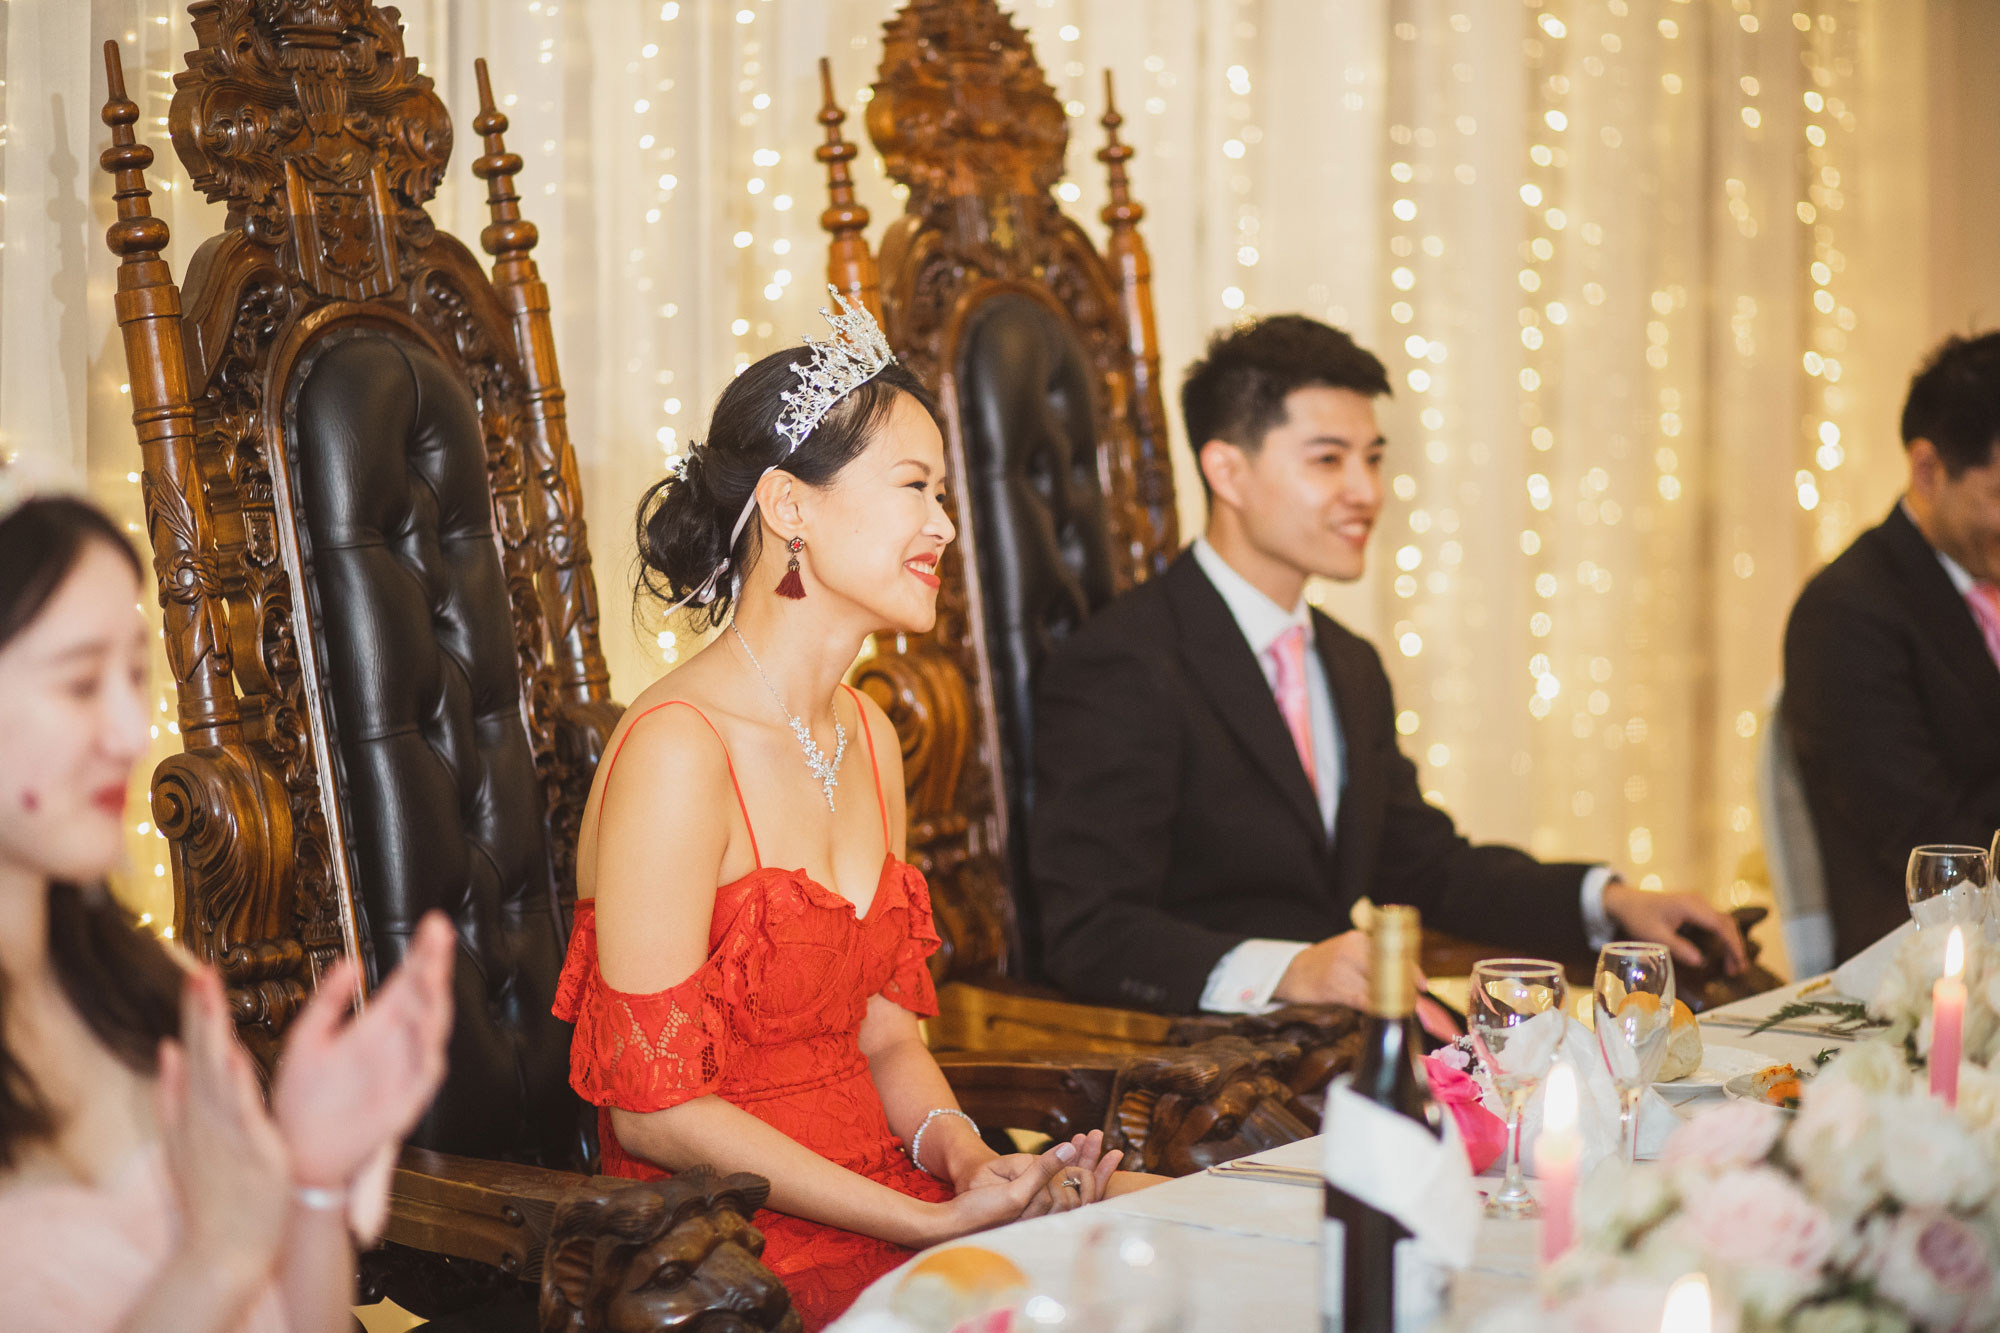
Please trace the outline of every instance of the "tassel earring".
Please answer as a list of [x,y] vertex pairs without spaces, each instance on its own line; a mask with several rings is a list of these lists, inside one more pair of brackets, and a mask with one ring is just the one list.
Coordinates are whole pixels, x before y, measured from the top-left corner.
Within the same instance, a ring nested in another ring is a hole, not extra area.
[[787,571],[775,590],[778,595],[789,599],[798,600],[805,598],[806,592],[800,573],[799,553],[804,547],[805,543],[802,537],[794,536],[787,545],[791,555]]

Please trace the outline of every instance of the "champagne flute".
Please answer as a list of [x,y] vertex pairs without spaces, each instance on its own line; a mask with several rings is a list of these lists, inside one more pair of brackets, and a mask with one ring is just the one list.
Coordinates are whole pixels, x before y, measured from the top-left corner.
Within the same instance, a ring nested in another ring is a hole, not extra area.
[[1986,913],[1985,897],[1990,875],[1990,857],[1986,849],[1964,845],[1926,845],[1912,849],[1906,871],[1906,896],[1912,916],[1919,928],[1949,926],[1978,927]]
[[1481,960],[1472,971],[1467,1020],[1478,1053],[1506,1107],[1507,1143],[1505,1179],[1500,1189],[1489,1197],[1484,1210],[1488,1217],[1527,1218],[1539,1217],[1539,1209],[1522,1176],[1520,1161],[1521,1124],[1528,1101],[1554,1062],[1564,1037],[1566,984],[1562,968],[1554,962],[1524,958]]
[[1658,1072],[1670,1036],[1675,993],[1674,970],[1670,952],[1665,945],[1634,942],[1612,942],[1601,950],[1594,980],[1595,1030],[1599,1046],[1620,1099],[1621,1148],[1626,1165],[1636,1162],[1638,1105]]

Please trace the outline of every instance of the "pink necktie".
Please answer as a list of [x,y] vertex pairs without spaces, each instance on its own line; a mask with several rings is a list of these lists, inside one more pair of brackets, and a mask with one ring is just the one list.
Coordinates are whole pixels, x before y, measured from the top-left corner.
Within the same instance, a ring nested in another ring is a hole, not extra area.
[[1309,783],[1316,783],[1310,713],[1305,674],[1305,626],[1293,625],[1265,651],[1273,665],[1273,687],[1278,705],[1292,736]]
[[1967,595],[1967,600],[1983,633],[1989,652],[1994,658],[1996,665],[2000,665],[2000,587],[1990,582],[1974,583]]

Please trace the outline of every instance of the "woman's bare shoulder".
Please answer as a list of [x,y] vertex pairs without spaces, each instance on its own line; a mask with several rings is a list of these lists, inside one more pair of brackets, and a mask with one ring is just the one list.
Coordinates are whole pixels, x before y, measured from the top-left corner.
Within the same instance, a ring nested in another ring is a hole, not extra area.
[[654,680],[629,704],[607,748],[607,755],[618,754],[621,765],[629,754],[647,764],[672,763],[724,766],[730,715],[711,688],[713,671],[705,652]]
[[732,768],[726,743],[728,719],[702,687],[700,676],[674,672],[654,682],[630,704],[607,746],[597,780],[598,810],[594,853],[655,844],[664,838],[688,851],[711,840],[720,855],[735,804]]

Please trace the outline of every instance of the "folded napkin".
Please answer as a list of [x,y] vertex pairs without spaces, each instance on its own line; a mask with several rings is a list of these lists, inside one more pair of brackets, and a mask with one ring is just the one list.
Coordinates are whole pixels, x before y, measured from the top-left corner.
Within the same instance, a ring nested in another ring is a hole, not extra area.
[[[1586,1174],[1602,1161],[1616,1156],[1619,1150],[1620,1101],[1594,1033],[1574,1018],[1565,1017],[1563,1036],[1557,1060],[1570,1065],[1576,1077],[1579,1096],[1579,1128],[1583,1141],[1582,1169]],[[1667,1102],[1649,1087],[1638,1107],[1638,1154],[1642,1159],[1656,1156],[1668,1136],[1681,1122]],[[1546,1077],[1531,1099],[1523,1117],[1521,1147],[1524,1169],[1534,1174],[1534,1144],[1541,1131]],[[1505,1102],[1489,1089],[1484,1102],[1489,1109],[1504,1117]]]
[[[1396,1299],[1399,1326],[1420,1327],[1442,1312],[1444,1285],[1429,1280],[1471,1265],[1483,1208],[1452,1116],[1443,1117],[1441,1136],[1434,1137],[1425,1127],[1354,1093],[1345,1076],[1328,1086],[1322,1167],[1329,1182],[1370,1206],[1395,1218],[1411,1234],[1415,1263],[1398,1262]],[[1340,1252],[1329,1235],[1323,1260],[1324,1300],[1337,1301],[1340,1289]]]
[[1879,991],[1902,944],[1917,928],[1913,921],[1908,921],[1864,949],[1838,967],[1832,974],[1833,989],[1843,996],[1862,1001],[1872,1000]]
[[1505,1151],[1506,1133],[1505,1121],[1483,1105],[1484,1090],[1469,1074],[1434,1053],[1424,1060],[1432,1098],[1452,1115],[1467,1154],[1470,1170],[1476,1174],[1490,1166]]

